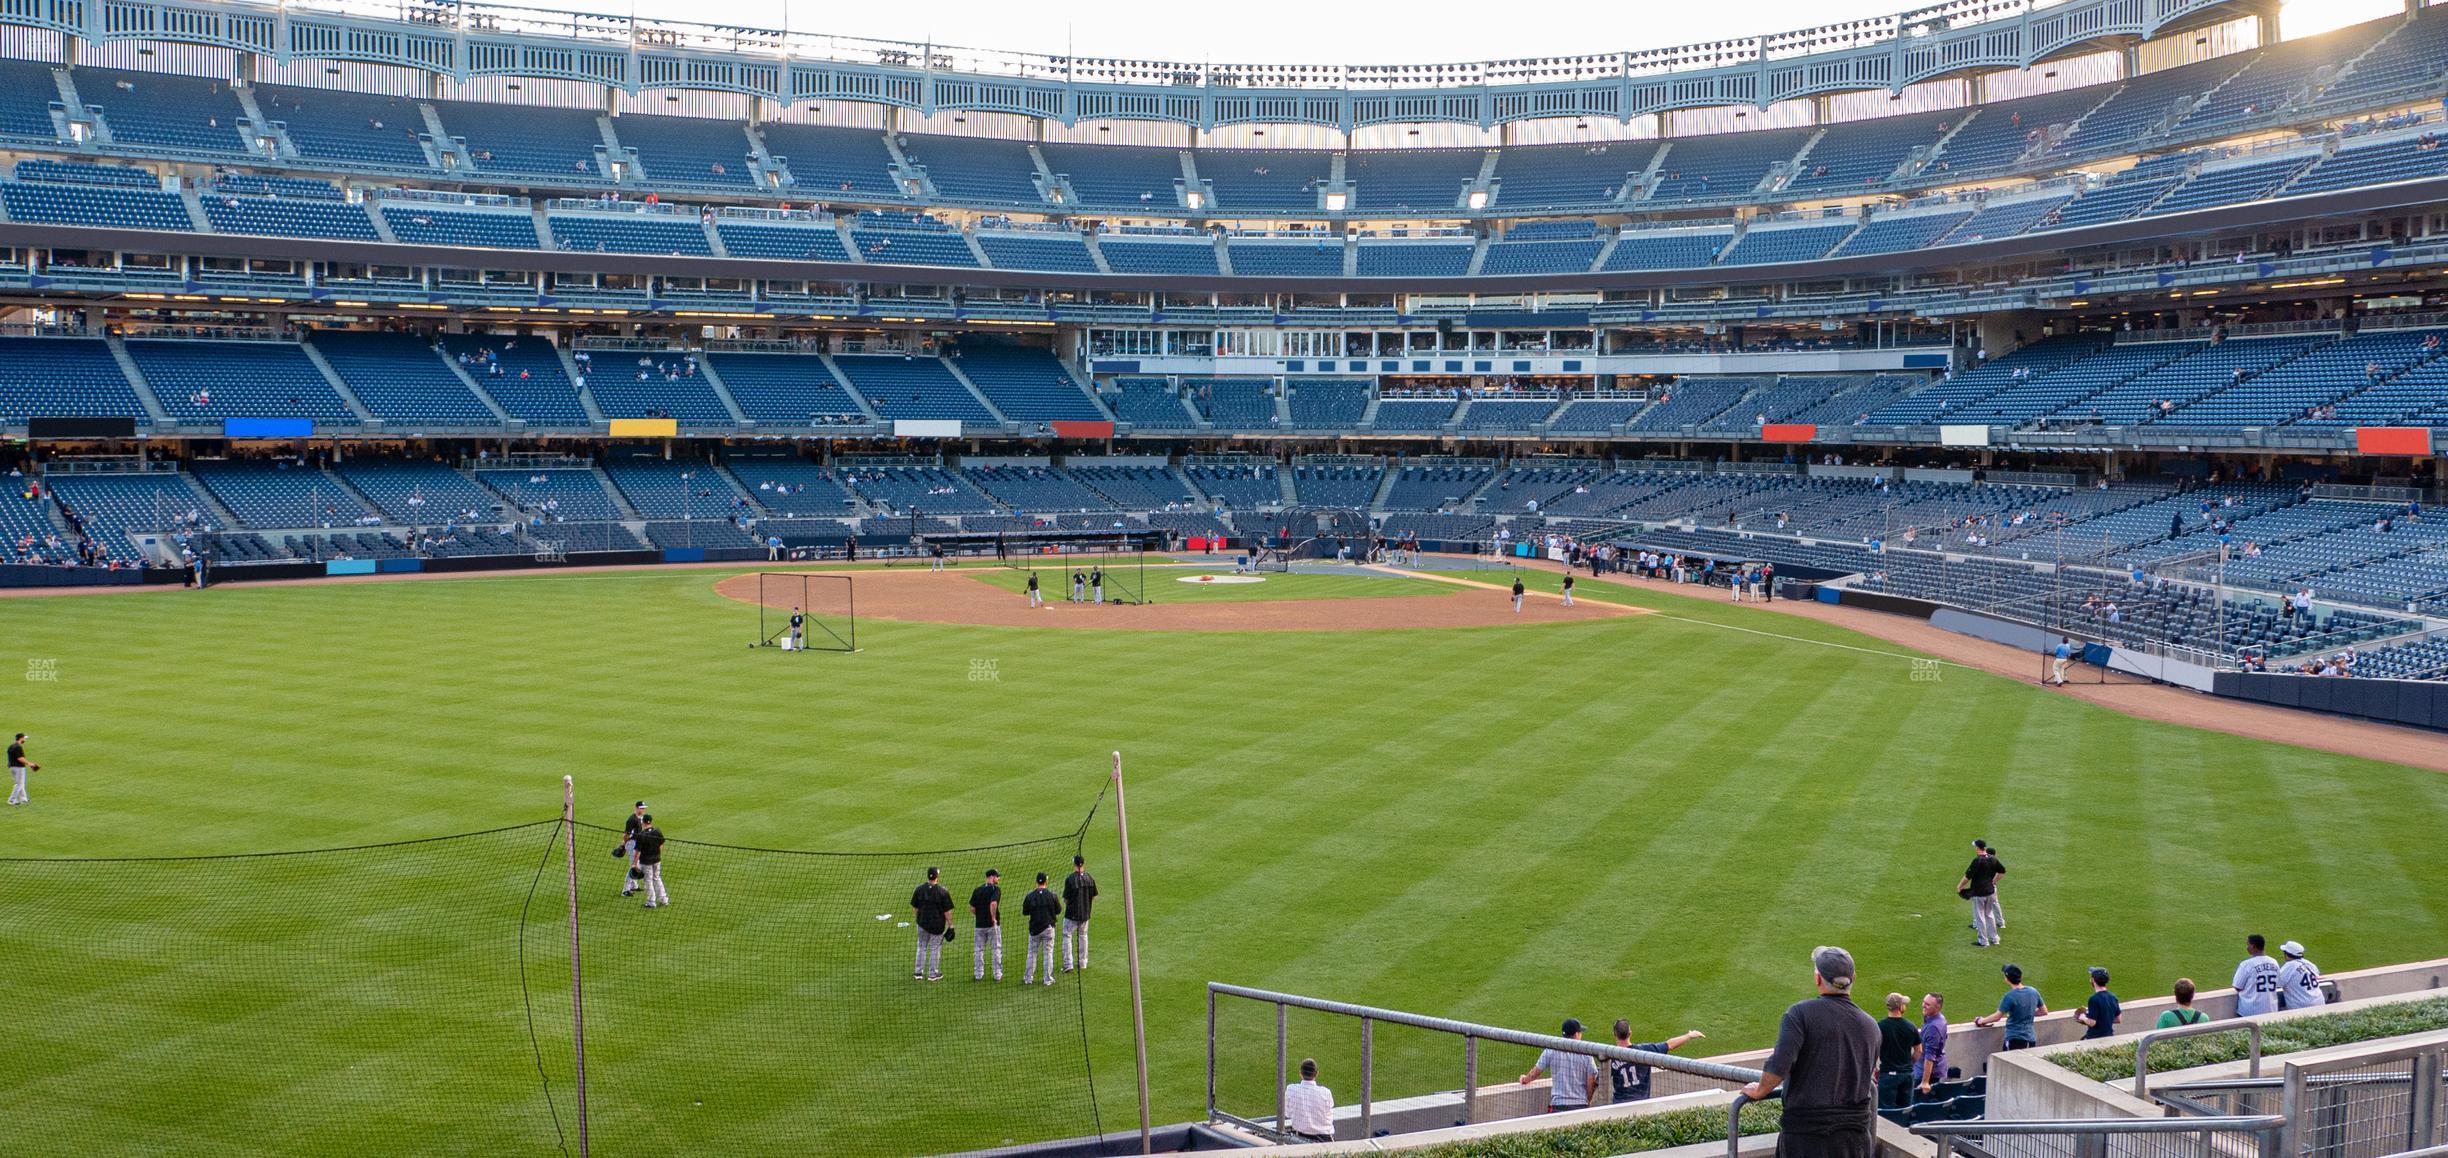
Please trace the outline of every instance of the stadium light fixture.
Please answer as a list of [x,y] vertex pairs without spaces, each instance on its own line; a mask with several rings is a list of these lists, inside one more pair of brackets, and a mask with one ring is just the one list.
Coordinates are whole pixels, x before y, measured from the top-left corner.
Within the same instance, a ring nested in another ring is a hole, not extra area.
[[1341,192],[1330,192],[1325,195],[1325,207],[1328,212],[1343,212],[1348,206],[1348,194]]
[[1467,200],[1467,207],[1473,210],[1480,210],[1487,207],[1490,199],[1486,190],[1475,190],[1469,193]]

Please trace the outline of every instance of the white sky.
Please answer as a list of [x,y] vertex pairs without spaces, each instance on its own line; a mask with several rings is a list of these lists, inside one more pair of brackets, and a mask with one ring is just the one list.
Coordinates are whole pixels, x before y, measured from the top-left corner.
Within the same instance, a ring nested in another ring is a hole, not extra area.
[[[1611,0],[1533,0],[1526,9],[1443,0],[1394,4],[1378,0],[1239,0],[1187,10],[1156,0],[1072,0],[1056,6],[1001,0],[944,0],[905,7],[888,4],[847,5],[816,0],[633,0],[639,17],[770,28],[784,25],[785,3],[791,30],[1030,52],[1236,63],[1437,63],[1653,48],[1783,31],[1888,13],[1916,6],[1908,0]],[[2285,32],[2292,37],[2400,10],[2402,0],[2285,0]],[[529,0],[539,6],[618,12],[613,1]],[[1532,19],[1510,19],[1508,12],[1535,12]]]

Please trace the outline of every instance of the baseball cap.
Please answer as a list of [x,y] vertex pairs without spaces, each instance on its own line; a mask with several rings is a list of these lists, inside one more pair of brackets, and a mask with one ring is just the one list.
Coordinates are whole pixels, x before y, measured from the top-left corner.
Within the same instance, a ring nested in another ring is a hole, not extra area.
[[1844,949],[1832,946],[1822,946],[1814,950],[1813,961],[1817,976],[1839,991],[1848,991],[1854,979],[1855,965],[1852,956]]
[[1043,871],[1039,871],[1036,875],[1036,883],[1042,885],[1048,882],[1048,874]]
[[1562,1034],[1567,1037],[1582,1033],[1584,1026],[1575,1018],[1566,1018],[1562,1023],[1561,1030]]
[[2018,964],[2008,963],[2001,966],[2001,972],[2008,981],[2014,983],[2019,983],[2023,977],[2023,972]]
[[2304,956],[2305,948],[2297,941],[2290,940],[2283,943],[2280,947],[2281,953],[2290,958],[2298,958]]
[[643,800],[635,801],[634,807],[640,809],[647,807],[647,802]]
[[2089,978],[2095,983],[2105,985],[2110,981],[2110,973],[2105,967],[2093,966],[2088,969]]
[[988,868],[984,875],[988,878],[997,878],[1001,875],[997,869]]
[[929,866],[926,871],[926,875],[927,879],[932,880],[937,879],[939,875],[939,869],[934,866]]

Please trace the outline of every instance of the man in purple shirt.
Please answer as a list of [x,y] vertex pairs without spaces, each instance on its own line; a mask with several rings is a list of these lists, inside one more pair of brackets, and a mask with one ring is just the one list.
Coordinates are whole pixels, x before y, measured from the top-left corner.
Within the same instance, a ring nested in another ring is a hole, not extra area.
[[1946,1054],[1948,1035],[1948,1024],[1942,1013],[1943,995],[1932,991],[1922,1001],[1923,1020],[1921,1024],[1922,1070],[1917,1088],[1921,1094],[1928,1095],[1934,1082],[1947,1080]]

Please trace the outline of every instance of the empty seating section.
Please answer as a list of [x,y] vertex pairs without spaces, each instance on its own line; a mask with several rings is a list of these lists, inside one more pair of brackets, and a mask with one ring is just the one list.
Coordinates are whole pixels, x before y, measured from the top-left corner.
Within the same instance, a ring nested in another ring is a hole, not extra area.
[[2134,170],[2127,170],[2099,187],[2081,195],[2058,210],[2054,221],[2045,221],[2037,229],[2067,228],[2121,221],[2135,216],[2176,186],[2182,179],[2181,175],[2133,176]]
[[1830,125],[1801,161],[1798,170],[1784,188],[1788,192],[1838,194],[1875,188],[1886,183],[1915,148],[1934,147],[1955,121],[1969,114],[1958,110],[1943,113],[1885,117]]
[[476,478],[510,504],[514,514],[528,517],[541,516],[548,522],[616,521],[624,516],[598,476],[591,470],[564,468],[534,469],[477,469]]
[[2242,124],[2276,110],[2299,95],[2323,69],[2332,69],[2360,54],[2391,29],[2391,20],[2365,22],[2316,36],[2285,41],[2262,50],[2243,71],[2207,95],[2200,106],[2186,115],[2177,126],[2188,133],[2208,132]]
[[465,142],[467,155],[478,172],[586,183],[605,180],[595,156],[605,147],[597,113],[589,110],[467,102],[433,101],[430,105],[448,134]]
[[1506,432],[1525,433],[1548,417],[1560,405],[1557,399],[1500,399],[1481,398],[1472,401],[1461,417],[1461,429],[1466,432]]
[[124,347],[166,412],[182,423],[215,422],[232,417],[286,417],[352,425],[358,421],[299,346],[290,343],[128,340]]
[[1115,389],[1104,396],[1119,420],[1139,430],[1195,429],[1199,419],[1187,409],[1169,381],[1159,378],[1122,377],[1114,380]]
[[352,458],[335,465],[334,472],[372,503],[391,522],[413,525],[467,520],[471,512],[479,518],[494,517],[502,499],[460,472],[440,462],[414,460],[406,461]]
[[602,352],[595,359],[596,367],[585,375],[587,390],[605,418],[672,418],[683,426],[731,426],[736,422],[706,378],[699,372],[691,355],[681,351],[659,351],[631,356],[631,352]]
[[1220,272],[1212,239],[1204,238],[1164,238],[1107,234],[1098,241],[1098,247],[1111,269],[1118,274],[1170,274],[1213,275]]
[[1920,374],[1889,374],[1874,376],[1857,387],[1841,390],[1816,403],[1790,413],[1781,421],[1836,426],[1848,426],[1864,423],[1871,414],[1904,398],[1928,384],[1931,378]]
[[1506,239],[1489,242],[1481,262],[1480,273],[1487,276],[1518,274],[1583,272],[1589,270],[1603,247],[1603,242],[1596,238],[1568,240],[1512,240],[1509,233]]
[[98,188],[48,184],[0,183],[0,202],[13,222],[80,225],[127,229],[189,231],[194,227],[184,202],[175,194],[119,188]]
[[1320,188],[1328,182],[1333,154],[1320,150],[1281,151],[1259,150],[1197,150],[1192,161],[1201,180],[1213,190],[1218,207],[1235,212],[1278,212],[1313,214],[1321,209]]
[[421,109],[408,98],[262,84],[254,88],[255,101],[267,119],[283,125],[300,158],[316,164],[425,171],[431,165],[421,138],[426,130]]
[[1973,215],[1968,211],[1875,217],[1846,239],[1828,256],[1837,257],[1906,252],[1923,248],[1950,234]]
[[2271,193],[2304,168],[2313,157],[2303,154],[2201,172],[2152,206],[2148,213],[2156,215],[2257,200]]
[[[2442,401],[2448,399],[2448,362],[2439,358],[2440,350],[2431,350],[2412,366],[2390,373],[2385,370],[2382,380],[2373,385],[2363,369],[2348,368],[2346,383],[2359,391],[2336,403],[2334,414],[2300,420],[2301,425],[2318,428],[2388,425],[2427,420],[2447,408]],[[2329,384],[2333,390],[2340,384],[2333,381]]]
[[1627,431],[1670,431],[1686,426],[1698,426],[1736,404],[1758,381],[1750,378],[1684,378],[1673,383],[1655,403],[1628,424]]
[[[2007,381],[2005,388],[1980,403],[1938,419],[1946,422],[2018,424],[2049,415],[2075,420],[2106,420],[2105,413],[2097,410],[2097,401],[2104,392],[2201,349],[2200,343],[2134,343],[2113,345],[2043,375],[2034,373],[2021,382]],[[2145,394],[2145,404],[2158,396]]]
[[1740,198],[1764,182],[1773,166],[1791,160],[1816,129],[1781,129],[1676,139],[1668,143],[1667,152],[1646,200],[1655,203],[1666,203]]
[[2253,55],[2248,53],[2221,57],[2129,78],[2101,105],[2084,116],[2057,151],[2096,156],[2131,150],[2143,133],[2169,120],[2181,107],[2188,108],[2205,92],[2236,73]]
[[460,426],[493,426],[500,422],[492,410],[473,394],[427,339],[418,335],[327,330],[313,335],[309,342],[371,414],[392,424],[419,423]]
[[612,119],[614,135],[624,147],[634,150],[646,181],[655,185],[696,185],[748,190],[757,188],[751,144],[741,121],[631,114]]
[[2325,192],[2370,185],[2448,175],[2448,147],[2425,146],[2425,134],[2413,134],[2375,143],[2349,144],[2285,187],[2286,194]]
[[207,194],[198,199],[217,232],[272,236],[307,237],[359,241],[381,240],[363,205],[342,202],[229,196]]
[[902,214],[861,213],[851,222],[851,235],[858,259],[887,264],[975,267],[979,264],[961,232],[930,217]]
[[912,163],[925,169],[938,197],[957,203],[1035,206],[1045,204],[1036,184],[1036,170],[1026,141],[944,136],[911,136],[902,138],[902,150]]
[[841,472],[845,482],[866,499],[904,517],[913,512],[941,516],[995,513],[997,505],[957,472],[933,467],[848,468]]
[[1273,465],[1228,466],[1224,465],[1188,465],[1183,472],[1199,490],[1210,498],[1228,507],[1245,510],[1284,502],[1283,486]]
[[715,229],[726,252],[735,257],[783,260],[802,260],[846,262],[851,258],[839,234],[831,226],[759,224],[717,218]]
[[2070,125],[2108,97],[2110,86],[2087,86],[2077,89],[1985,105],[1947,140],[1936,164],[1923,172],[1930,178],[1974,176],[2010,168],[2026,154],[2039,151],[2054,127]]
[[1362,239],[1356,243],[1355,275],[1362,277],[1459,277],[1467,274],[1476,248],[1475,242],[1469,240],[1413,241]]
[[846,355],[835,358],[835,365],[882,420],[911,419],[953,419],[975,424],[992,425],[994,418],[940,360],[932,357],[905,357],[898,355]]
[[0,336],[0,425],[19,425],[30,417],[133,416],[141,425],[151,420],[109,347],[99,339]]
[[699,548],[746,549],[762,545],[756,538],[736,524],[721,517],[709,518],[699,514],[691,520],[679,522],[649,522],[643,527],[649,545],[656,550]]
[[1190,488],[1168,467],[1152,465],[1083,465],[1075,458],[1067,469],[1070,475],[1120,509],[1134,511],[1155,511],[1170,506],[1187,506],[1194,500]]
[[722,473],[706,462],[683,458],[666,459],[642,455],[616,455],[605,460],[603,472],[637,513],[647,519],[718,519],[743,512],[741,497]]
[[1463,508],[1473,494],[1488,482],[1495,473],[1494,468],[1482,466],[1449,466],[1445,467],[1405,467],[1397,472],[1387,492],[1383,505],[1387,511],[1434,511]]
[[1814,260],[1826,255],[1830,249],[1854,230],[1854,224],[1848,221],[1841,224],[1755,229],[1743,235],[1719,260],[1722,265],[1767,264]]
[[1647,407],[1648,401],[1637,399],[1578,399],[1566,403],[1548,422],[1548,432],[1556,434],[1607,434],[1615,427],[1630,420]]
[[[2166,401],[2181,405],[2296,357],[2325,338],[2284,337],[2278,338],[2232,339],[2214,345],[2196,346],[2183,358],[2163,363],[2115,385],[2096,396],[2066,407],[2070,414],[2097,415],[2101,421],[2111,425],[2128,425],[2155,419],[2158,413],[2157,402]],[[2105,356],[2074,366],[2077,375]],[[2161,348],[2181,344],[2158,343]]]
[[711,250],[700,222],[694,217],[640,213],[613,215],[554,213],[547,220],[558,248],[565,251],[668,255],[711,255]]
[[1353,207],[1378,212],[1441,211],[1462,206],[1464,186],[1477,178],[1485,161],[1486,150],[1474,149],[1356,150],[1346,153],[1345,178],[1350,188]]
[[1272,382],[1262,378],[1214,378],[1184,383],[1201,413],[1218,429],[1247,430],[1271,429],[1279,425]]
[[1018,347],[978,346],[961,348],[956,361],[961,373],[1007,418],[1015,422],[1045,422],[1059,420],[1101,421],[1104,417],[1070,372],[1047,350]]
[[1709,266],[1734,237],[1729,230],[1689,231],[1659,231],[1627,229],[1621,232],[1603,267],[1607,271],[1629,271],[1703,268]]
[[244,526],[262,529],[349,526],[374,514],[340,482],[319,470],[288,462],[200,461],[192,465],[194,479]]
[[52,476],[48,481],[55,499],[81,523],[89,542],[108,557],[124,562],[140,561],[148,557],[137,548],[131,536],[140,533],[169,531],[174,527],[211,529],[214,525],[207,501],[195,490],[186,474],[150,472],[120,475],[104,474]]
[[229,173],[219,177],[211,183],[215,191],[243,196],[339,201],[345,196],[340,187],[326,180],[251,173]]
[[1453,395],[1425,398],[1382,398],[1373,419],[1373,429],[1380,432],[1432,432],[1442,430],[1452,418],[1459,402]]
[[901,193],[891,174],[892,156],[881,134],[873,130],[767,122],[758,126],[769,155],[786,165],[796,190],[804,195],[819,196],[843,193],[896,196]]
[[976,243],[995,268],[1087,273],[1100,272],[1084,238],[1073,232],[1044,232],[1004,233],[981,231],[975,235]]
[[516,249],[541,248],[532,216],[522,211],[460,211],[437,209],[421,204],[390,203],[379,206],[385,222],[402,243]]
[[1761,424],[1788,422],[1797,413],[1822,403],[1837,393],[1860,384],[1860,379],[1839,375],[1787,375],[1754,391],[1735,406],[1702,425],[1704,429],[1741,433],[1755,431]]
[[1178,189],[1184,177],[1180,153],[1174,149],[1043,143],[1037,146],[1051,172],[1068,180],[1081,207],[1114,210],[1171,210],[1179,206]]
[[1617,141],[1592,144],[1530,145],[1501,149],[1494,175],[1498,183],[1494,206],[1510,210],[1601,206],[1617,202],[1637,175],[1649,165],[1659,146],[1651,141]]
[[1356,428],[1369,402],[1372,389],[1367,381],[1308,378],[1289,378],[1286,382],[1287,400],[1293,428],[1305,430],[1343,430]]
[[0,61],[0,136],[46,142],[57,141],[57,127],[51,116],[51,106],[62,100],[55,84],[53,65],[36,61]]
[[1967,421],[1967,408],[2013,386],[2048,373],[2095,352],[2102,343],[2098,337],[2062,336],[2043,339],[1989,360],[1870,413],[1871,425],[1906,425]]
[[1940,240],[1948,245],[2015,236],[2038,226],[2068,202],[2065,195],[2053,195],[1985,205]]
[[585,427],[591,424],[554,346],[542,338],[481,334],[446,334],[441,339],[446,354],[455,359],[502,409],[514,418],[534,426]]
[[136,166],[29,158],[17,162],[13,170],[16,180],[159,191],[162,179],[148,170]]
[[790,453],[733,451],[726,457],[726,466],[743,491],[765,510],[783,515],[833,517],[856,515],[856,499],[831,470]]
[[1065,473],[1041,466],[985,465],[967,469],[964,473],[979,489],[1018,513],[1036,515],[1070,512],[1110,511],[1116,509],[1106,497]]
[[1324,238],[1316,241],[1263,241],[1236,239],[1228,243],[1229,258],[1237,275],[1267,277],[1341,277],[1344,266],[1344,247],[1340,238]]
[[2390,330],[2368,332],[2323,344],[2300,357],[2189,403],[2160,421],[2178,425],[2229,426],[2268,426],[2308,416],[2313,407],[2329,404],[2366,387],[2377,388],[2407,370],[2437,357],[2440,348],[2425,349],[2424,342],[2437,331]]
[[2448,21],[2427,5],[2410,24],[2402,25],[2397,32],[2356,62],[2351,70],[2319,92],[2319,104],[2344,108],[2390,94],[2417,92],[2432,86],[2448,63]]
[[1371,505],[1384,477],[1384,470],[1379,467],[1317,467],[1295,465],[1291,479],[1297,501],[1301,505],[1365,509]]
[[743,413],[754,423],[790,427],[816,427],[867,422],[856,400],[833,378],[820,357],[811,354],[743,353],[710,353],[704,356],[705,364],[720,378]]
[[245,112],[230,84],[203,77],[79,67],[70,72],[79,96],[89,109],[99,108],[116,147],[212,153],[242,153],[246,147],[239,130]]

